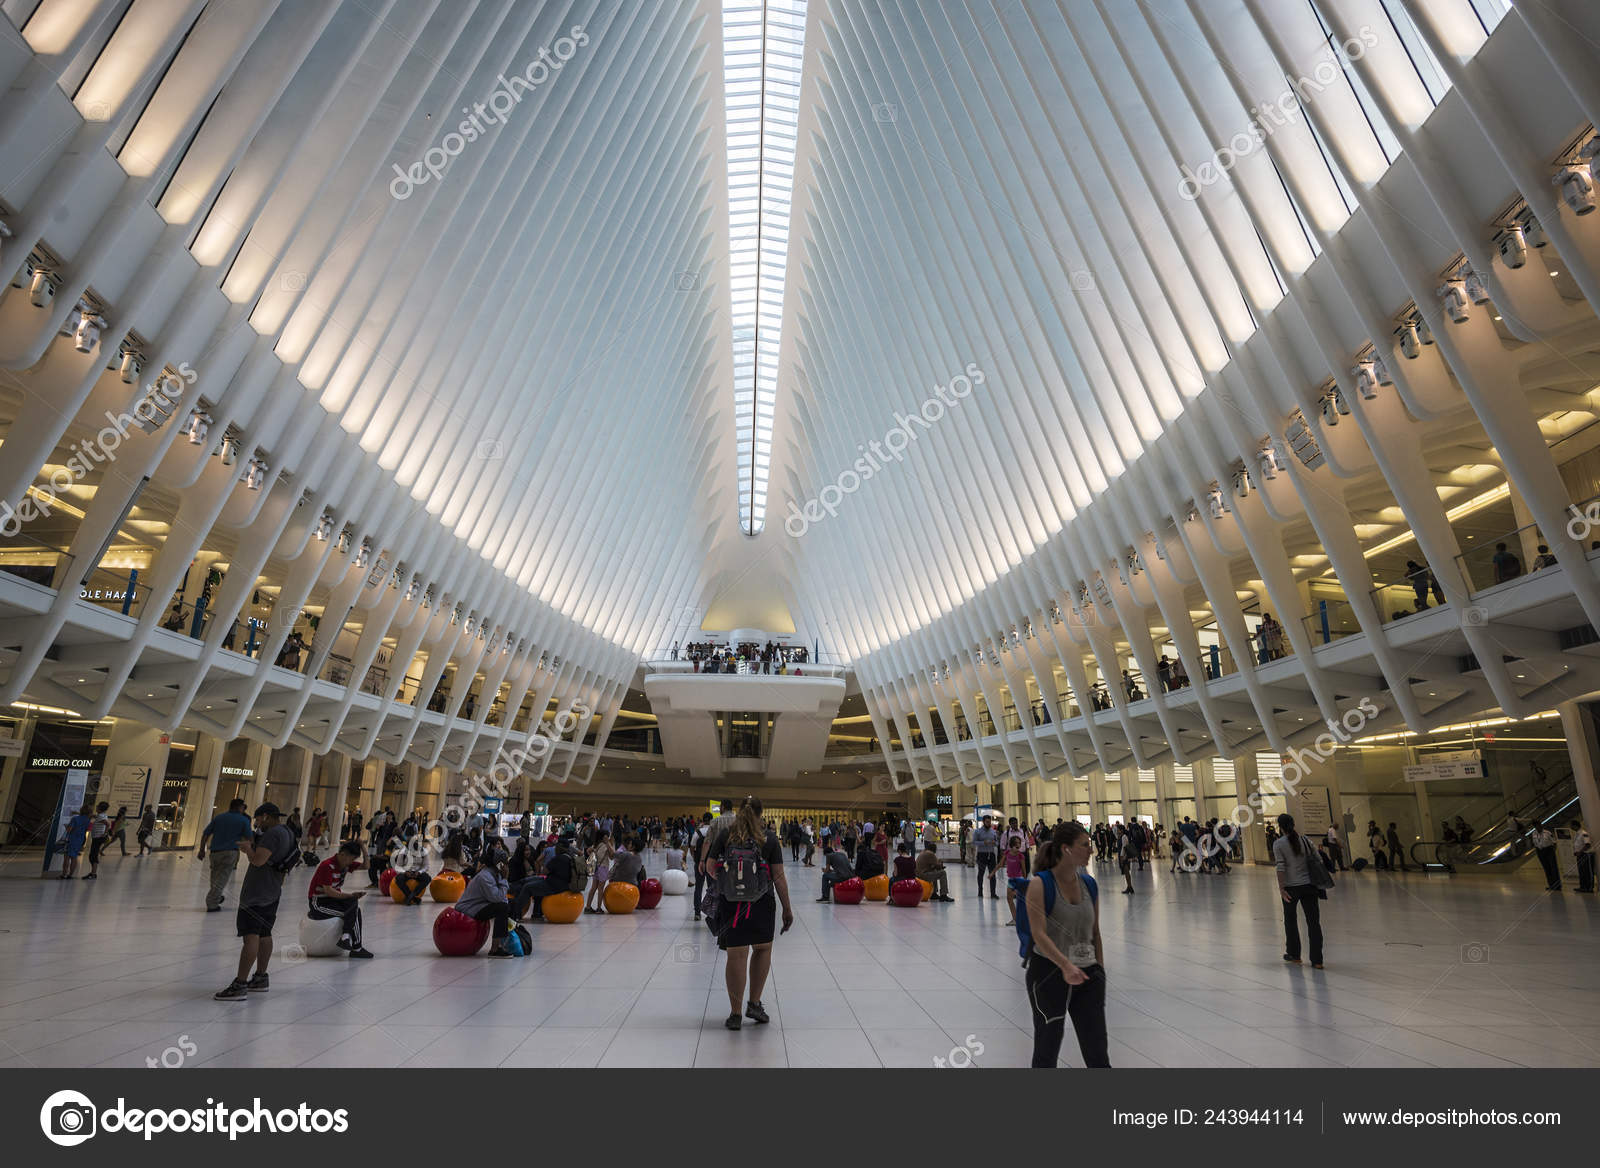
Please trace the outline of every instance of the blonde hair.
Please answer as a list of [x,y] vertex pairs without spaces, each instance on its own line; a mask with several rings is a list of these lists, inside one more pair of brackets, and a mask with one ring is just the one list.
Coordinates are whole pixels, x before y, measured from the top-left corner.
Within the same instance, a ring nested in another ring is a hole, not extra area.
[[749,841],[759,844],[765,842],[766,830],[762,815],[763,807],[760,800],[753,795],[745,797],[737,811],[735,820],[729,831],[729,843],[737,843]]

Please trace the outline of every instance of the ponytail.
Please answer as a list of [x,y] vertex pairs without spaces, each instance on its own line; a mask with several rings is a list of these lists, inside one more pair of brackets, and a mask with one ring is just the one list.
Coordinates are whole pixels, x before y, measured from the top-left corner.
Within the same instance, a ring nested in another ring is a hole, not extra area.
[[763,806],[760,800],[753,795],[745,797],[739,808],[734,822],[729,829],[729,843],[753,842],[759,845],[766,839],[765,826],[762,817]]
[[1057,825],[1051,832],[1048,838],[1038,845],[1036,861],[1034,866],[1036,871],[1042,871],[1054,868],[1068,849],[1080,838],[1088,835],[1087,830],[1079,823],[1075,821]]
[[1303,850],[1301,836],[1295,829],[1295,821],[1291,815],[1284,813],[1277,816],[1277,821],[1281,834],[1287,838],[1290,847],[1296,856],[1301,855]]

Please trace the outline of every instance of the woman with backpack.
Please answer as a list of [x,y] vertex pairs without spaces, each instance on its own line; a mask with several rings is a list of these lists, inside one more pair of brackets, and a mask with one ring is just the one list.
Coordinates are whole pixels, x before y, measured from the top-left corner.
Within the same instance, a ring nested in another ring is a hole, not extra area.
[[1280,833],[1272,848],[1283,907],[1285,939],[1284,961],[1301,965],[1301,944],[1296,913],[1297,906],[1303,907],[1306,918],[1313,969],[1323,969],[1323,936],[1320,924],[1320,901],[1325,895],[1326,870],[1312,843],[1296,830],[1293,816],[1281,813],[1277,818]]
[[1056,826],[1039,848],[1034,874],[1027,882],[1023,911],[1017,918],[1028,925],[1025,981],[1032,1010],[1034,1033],[1033,1068],[1053,1068],[1057,1065],[1067,1018],[1071,1020],[1086,1068],[1110,1068],[1105,1011],[1106,982],[1099,919],[1097,884],[1086,870],[1094,847],[1086,828],[1074,821]]
[[[708,855],[707,872],[717,882],[716,927],[719,948],[727,954],[725,981],[732,1011],[724,1024],[729,1031],[742,1029],[742,1015],[762,1025],[771,1021],[760,1000],[771,968],[771,948],[775,933],[778,902],[782,905],[782,932],[788,932],[794,920],[778,837],[764,826],[760,799],[747,795],[728,831],[713,837]],[[745,1000],[747,983],[750,996]]]

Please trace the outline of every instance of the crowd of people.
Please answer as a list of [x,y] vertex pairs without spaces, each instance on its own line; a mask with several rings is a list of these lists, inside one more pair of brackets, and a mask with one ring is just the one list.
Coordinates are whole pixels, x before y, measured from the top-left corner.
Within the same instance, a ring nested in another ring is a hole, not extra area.
[[[710,642],[692,642],[683,649],[683,657],[692,663],[694,672],[784,674],[792,667],[806,664],[810,660],[805,646],[789,646],[768,640],[765,644],[742,642],[736,645],[723,645]],[[672,660],[680,660],[680,643],[674,642],[671,652]]]
[[[820,868],[818,903],[829,903],[841,882],[880,876],[928,881],[934,903],[952,903],[956,877],[940,854],[943,825],[890,814],[879,819],[797,816],[769,820],[754,796],[698,816],[640,817],[595,813],[552,820],[538,831],[527,813],[502,837],[499,816],[472,815],[431,849],[416,842],[426,830],[420,808],[401,818],[385,807],[365,821],[347,816],[336,831],[320,807],[302,822],[298,807],[286,817],[269,801],[248,814],[243,799],[233,799],[202,831],[195,855],[209,862],[206,910],[217,913],[231,892],[241,859],[246,871],[236,890],[240,953],[236,976],[214,997],[237,1002],[267,991],[278,908],[291,871],[306,866],[306,919],[339,922],[337,947],[353,959],[368,959],[360,902],[390,867],[400,903],[415,906],[438,873],[455,872],[466,883],[454,909],[491,926],[490,957],[518,956],[514,928],[542,917],[543,900],[556,893],[578,893],[589,914],[604,914],[610,884],[643,884],[651,870],[683,872],[693,921],[705,921],[728,957],[724,975],[730,1031],[771,1021],[762,997],[773,967],[773,942],[795,922],[788,869]],[[1033,1067],[1056,1066],[1069,1020],[1086,1067],[1109,1067],[1103,949],[1095,865],[1115,863],[1127,895],[1135,892],[1131,873],[1171,854],[1170,872],[1225,875],[1240,854],[1238,832],[1230,821],[1183,819],[1171,828],[1139,821],[1092,824],[984,816],[960,822],[956,862],[972,867],[977,897],[1004,898],[1019,944],[1034,1027]],[[1267,825],[1267,839],[1283,906],[1284,962],[1325,968],[1320,906],[1348,862],[1337,827],[1308,837],[1286,813]],[[125,842],[126,808],[113,817],[103,803],[79,813],[68,827],[68,875],[75,875],[78,852],[89,841],[91,869],[112,841]],[[1396,828],[1366,827],[1374,868],[1406,867]],[[1594,844],[1580,824],[1572,824],[1582,892],[1594,888]],[[1548,875],[1554,868],[1555,841],[1547,828],[1536,824],[1533,841]],[[1472,842],[1471,826],[1461,820],[1443,827],[1460,847]],[[347,877],[365,864],[369,889],[346,888]]]

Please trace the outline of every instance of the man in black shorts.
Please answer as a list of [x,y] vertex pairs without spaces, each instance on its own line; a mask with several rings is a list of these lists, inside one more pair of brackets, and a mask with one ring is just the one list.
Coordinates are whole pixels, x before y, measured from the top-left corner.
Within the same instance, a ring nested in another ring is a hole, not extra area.
[[236,929],[242,940],[242,950],[237,975],[230,984],[213,996],[218,1001],[244,1001],[251,992],[266,992],[269,988],[267,968],[273,948],[272,935],[285,876],[298,859],[298,846],[292,831],[282,823],[279,809],[273,803],[263,803],[255,812],[255,835],[240,840],[237,846],[246,859],[247,868],[239,894]]

